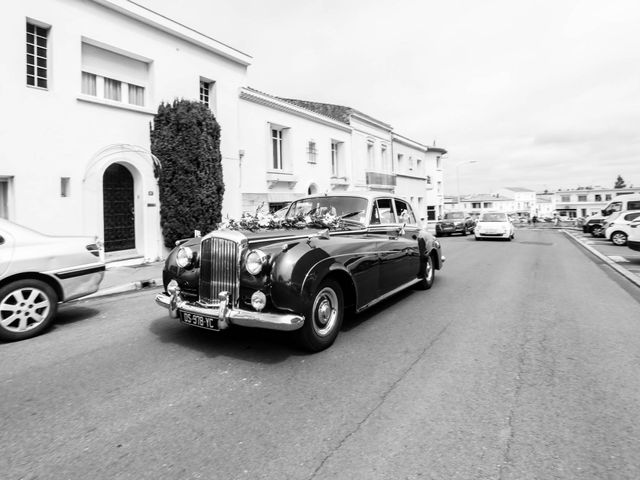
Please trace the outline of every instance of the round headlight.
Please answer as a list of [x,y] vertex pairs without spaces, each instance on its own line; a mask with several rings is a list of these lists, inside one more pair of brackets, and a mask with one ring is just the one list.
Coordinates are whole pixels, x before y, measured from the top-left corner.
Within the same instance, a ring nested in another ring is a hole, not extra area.
[[262,251],[258,250],[253,250],[247,255],[245,268],[249,274],[255,275],[259,274],[262,270],[263,267],[266,260],[266,255]]
[[179,267],[184,268],[189,268],[193,266],[192,263],[193,263],[194,255],[193,251],[188,247],[180,247],[176,255],[176,262]]

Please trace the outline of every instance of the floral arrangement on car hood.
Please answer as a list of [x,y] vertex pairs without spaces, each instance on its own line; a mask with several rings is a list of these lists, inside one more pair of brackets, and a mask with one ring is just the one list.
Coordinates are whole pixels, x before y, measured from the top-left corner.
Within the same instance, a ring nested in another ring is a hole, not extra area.
[[312,228],[336,230],[345,230],[346,228],[341,217],[330,213],[305,215],[301,214],[296,216],[283,218],[276,218],[273,214],[261,212],[260,207],[255,214],[245,213],[238,219],[226,217],[218,225],[218,229],[223,230],[248,230],[253,232],[261,230],[266,230],[287,229],[285,230]]

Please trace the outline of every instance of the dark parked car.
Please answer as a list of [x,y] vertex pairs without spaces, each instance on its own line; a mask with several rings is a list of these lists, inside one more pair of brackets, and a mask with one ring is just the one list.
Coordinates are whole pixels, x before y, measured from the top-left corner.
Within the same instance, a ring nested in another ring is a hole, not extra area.
[[436,236],[450,235],[456,233],[463,235],[473,233],[475,226],[475,222],[472,217],[464,212],[458,211],[454,211],[445,213],[442,219],[436,223]]
[[12,341],[25,339],[39,334],[49,327],[55,317],[58,303],[75,299],[95,292],[103,278],[105,269],[103,245],[94,237],[72,236],[49,236],[0,218],[0,339]]
[[602,229],[605,219],[602,215],[594,214],[584,220],[584,222],[582,225],[582,229],[583,233],[590,233],[595,236],[601,235],[603,229]]
[[210,330],[222,330],[232,325],[237,325],[296,332],[304,347],[312,351],[318,351],[329,347],[338,335],[345,312],[360,312],[403,289],[413,286],[428,290],[433,284],[436,270],[442,268],[444,260],[439,242],[419,225],[409,203],[399,198],[383,194],[342,194],[303,198],[291,204],[283,221],[289,226],[324,215],[334,223],[334,230],[324,229],[317,224],[310,228],[303,222],[303,229],[216,230],[201,238],[189,239],[174,249],[167,258],[163,274],[164,292],[156,296],[156,303],[169,309],[170,317],[179,319],[182,323]]

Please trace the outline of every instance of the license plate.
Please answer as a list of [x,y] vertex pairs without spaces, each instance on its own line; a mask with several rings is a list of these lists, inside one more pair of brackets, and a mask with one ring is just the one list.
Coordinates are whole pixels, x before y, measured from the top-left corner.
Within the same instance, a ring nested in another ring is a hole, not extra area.
[[206,329],[218,331],[219,330],[217,318],[197,314],[193,314],[186,312],[180,312],[180,321],[187,325],[195,326]]

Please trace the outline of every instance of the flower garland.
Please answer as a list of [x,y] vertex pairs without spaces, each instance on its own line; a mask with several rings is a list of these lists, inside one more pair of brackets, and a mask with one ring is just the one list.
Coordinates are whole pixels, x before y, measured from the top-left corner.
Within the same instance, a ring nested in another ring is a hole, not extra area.
[[276,218],[273,214],[257,211],[256,214],[244,213],[239,219],[225,218],[218,225],[218,229],[223,230],[248,230],[253,232],[261,230],[288,229],[286,230],[297,229],[314,228],[336,230],[346,230],[343,220],[339,217],[330,213],[307,215],[301,214],[296,216],[283,218]]

